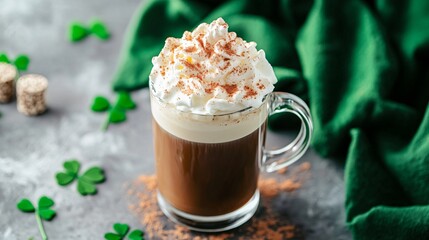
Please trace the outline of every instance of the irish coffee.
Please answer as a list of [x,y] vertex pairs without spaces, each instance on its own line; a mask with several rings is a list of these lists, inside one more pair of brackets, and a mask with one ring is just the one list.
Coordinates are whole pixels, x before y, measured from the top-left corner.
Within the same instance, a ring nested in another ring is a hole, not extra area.
[[[158,201],[160,208],[171,220],[185,225],[194,230],[212,232],[228,230],[243,224],[256,212],[260,197],[257,188],[258,175],[261,169],[268,172],[277,170],[292,163],[301,157],[307,148],[310,140],[312,128],[308,107],[298,97],[285,93],[273,93],[274,85],[277,81],[273,68],[266,59],[264,50],[256,50],[256,43],[243,40],[233,32],[228,32],[228,25],[220,18],[209,24],[203,23],[191,32],[186,31],[181,38],[168,38],[160,54],[152,59],[153,66],[149,79],[157,176],[159,184]],[[302,120],[302,128],[296,140],[289,145],[277,150],[270,151],[264,150],[267,116],[281,112],[293,112]]]

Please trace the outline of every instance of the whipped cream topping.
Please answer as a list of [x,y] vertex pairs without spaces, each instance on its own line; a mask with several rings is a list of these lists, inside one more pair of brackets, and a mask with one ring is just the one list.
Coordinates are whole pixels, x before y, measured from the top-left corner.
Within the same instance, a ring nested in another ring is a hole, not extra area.
[[262,104],[264,96],[273,91],[274,85],[277,81],[272,67],[267,61],[263,50],[257,50],[255,42],[247,42],[240,38],[233,32],[228,32],[228,25],[220,18],[209,24],[204,23],[198,26],[192,33],[187,31],[183,34],[182,38],[168,38],[160,54],[152,59],[153,67],[149,77],[153,94],[164,103],[175,106],[178,110],[200,114],[223,114],[233,112],[250,107],[258,107]]

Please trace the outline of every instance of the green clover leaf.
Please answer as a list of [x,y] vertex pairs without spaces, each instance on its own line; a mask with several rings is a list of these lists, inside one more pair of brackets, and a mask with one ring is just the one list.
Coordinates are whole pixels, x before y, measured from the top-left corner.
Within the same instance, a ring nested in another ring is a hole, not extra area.
[[93,101],[92,105],[91,106],[91,110],[95,112],[103,112],[109,109],[110,108],[110,104],[107,98],[106,98],[102,96],[96,96]]
[[80,163],[76,160],[71,160],[64,162],[63,167],[64,165],[64,168],[68,171],[66,172],[72,174],[76,175],[78,174],[80,167]]
[[98,183],[103,182],[105,179],[104,173],[102,169],[97,167],[93,167],[89,169],[83,174],[83,175],[79,177],[78,182],[78,191],[83,195],[92,195],[97,193],[97,188],[96,190],[95,184]]
[[15,65],[17,69],[23,71],[27,70],[30,60],[28,56],[24,54],[18,55],[18,57],[12,62],[8,57],[6,53],[0,53],[0,62],[2,62]]
[[35,212],[35,208],[31,202],[27,199],[23,199],[17,204],[17,208],[23,212]]
[[72,42],[76,42],[80,41],[86,37],[90,34],[89,30],[86,29],[81,23],[77,22],[72,22],[69,26],[69,40]]
[[28,66],[30,62],[29,56],[21,54],[23,55],[19,55],[15,60],[14,63],[18,70],[24,71],[27,70]]
[[128,236],[129,240],[144,240],[144,232],[140,230],[135,230],[131,232]]
[[56,213],[54,210],[50,209],[54,204],[54,201],[51,199],[45,196],[44,196],[40,198],[38,204],[38,215],[43,219],[48,221],[52,220]]
[[11,63],[8,57],[5,53],[0,53],[0,62],[9,63]]
[[119,108],[115,107],[116,108],[111,109],[109,113],[109,122],[112,123],[118,123],[122,122],[126,120],[126,112],[123,110]]
[[124,239],[120,236],[116,234],[112,233],[106,233],[104,236],[105,239],[108,240],[121,240]]
[[135,102],[132,99],[130,93],[126,92],[119,92],[118,95],[116,106],[118,106],[124,109],[134,109],[136,106]]
[[129,225],[126,224],[116,223],[113,225],[113,229],[117,232],[116,233],[122,237],[125,237],[128,232],[130,228]]
[[80,194],[84,196],[87,195],[92,195],[97,193],[97,190],[95,184],[103,182],[105,179],[104,170],[98,167],[93,167],[88,169],[81,175],[79,175],[80,163],[76,160],[71,160],[64,163],[65,172],[59,172],[55,175],[57,182],[60,186],[64,186],[70,184],[77,178],[77,189]]
[[100,112],[108,110],[107,116],[102,126],[102,131],[106,131],[111,123],[115,124],[123,122],[127,120],[126,111],[136,108],[136,103],[132,100],[131,95],[127,92],[118,92],[117,99],[115,105],[111,106],[107,98],[100,96],[96,96],[93,101],[91,108],[94,112]]
[[65,186],[71,183],[75,178],[75,176],[72,176],[67,173],[64,173],[60,172],[56,174],[56,178],[57,182],[60,186]]
[[38,211],[39,216],[43,219],[49,221],[53,219],[55,217],[56,213],[54,210],[48,209],[43,209]]
[[82,179],[79,179],[78,182],[77,189],[80,194],[84,196],[87,195],[93,195],[97,193],[97,190],[94,184],[90,182],[88,182]]
[[44,196],[43,196],[39,199],[38,204],[38,208],[36,209],[29,199],[21,199],[17,206],[18,209],[24,212],[35,212],[37,224],[42,238],[44,240],[48,239],[48,238],[45,231],[43,226],[42,219],[45,220],[49,221],[53,219],[55,217],[56,213],[54,210],[50,209],[54,204],[54,202],[51,198]]
[[70,184],[74,180],[76,179],[80,168],[80,164],[78,161],[74,160],[69,160],[71,161],[66,161],[63,165],[66,171],[64,174],[64,172],[60,172],[56,174],[56,178],[57,182],[60,186],[64,186]]
[[102,21],[98,20],[93,20],[91,23],[91,27],[90,29],[92,33],[102,40],[106,40],[110,38],[110,34],[106,26]]
[[54,201],[51,198],[44,196],[39,199],[38,206],[39,210],[42,209],[48,209],[54,205]]
[[104,181],[105,179],[104,172],[101,168],[97,167],[93,167],[89,169],[88,169],[80,178],[85,180],[86,181],[94,183],[99,183]]
[[[104,234],[104,238],[108,240],[123,240],[129,232],[131,227],[127,224],[121,223],[115,223],[113,226],[115,233],[111,233],[111,232]],[[140,230],[133,230],[128,236],[128,240],[144,240],[144,232]]]

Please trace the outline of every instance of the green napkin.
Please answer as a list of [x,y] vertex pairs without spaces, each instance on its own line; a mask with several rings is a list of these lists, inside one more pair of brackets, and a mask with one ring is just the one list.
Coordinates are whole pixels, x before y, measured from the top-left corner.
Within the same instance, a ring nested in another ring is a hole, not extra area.
[[[141,6],[131,23],[119,68],[113,84],[114,90],[133,90],[147,86],[152,57],[159,53],[167,36],[180,37],[185,30],[191,30],[202,22],[209,22],[221,16],[230,24],[230,29],[246,40],[258,42],[258,48],[265,49],[268,60],[272,63],[279,81],[276,86],[276,91],[288,91],[301,97],[309,103],[313,117],[315,129],[312,145],[322,155],[345,160],[346,203],[347,223],[356,239],[429,239],[429,12],[429,0],[366,1],[352,0],[234,0],[226,1],[204,0],[153,0]],[[275,129],[290,125],[287,117],[278,117],[270,120],[270,126]]]

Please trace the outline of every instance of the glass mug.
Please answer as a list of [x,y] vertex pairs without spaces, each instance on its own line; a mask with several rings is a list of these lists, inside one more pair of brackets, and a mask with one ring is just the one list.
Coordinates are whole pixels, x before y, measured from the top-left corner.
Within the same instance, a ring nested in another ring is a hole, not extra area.
[[[153,133],[158,184],[158,203],[163,213],[173,221],[186,226],[193,230],[205,232],[214,232],[225,231],[240,226],[252,217],[258,207],[260,196],[257,187],[257,183],[260,171],[272,172],[287,166],[295,162],[304,154],[308,147],[311,139],[313,128],[310,113],[306,104],[298,97],[288,93],[280,92],[274,92],[267,95],[261,105],[257,108],[249,108],[227,114],[215,115],[203,115],[180,111],[176,107],[164,103],[152,93],[156,91],[150,85]],[[286,146],[276,150],[268,150],[264,148],[268,116],[289,111],[299,117],[302,123],[301,128],[295,140]]]

